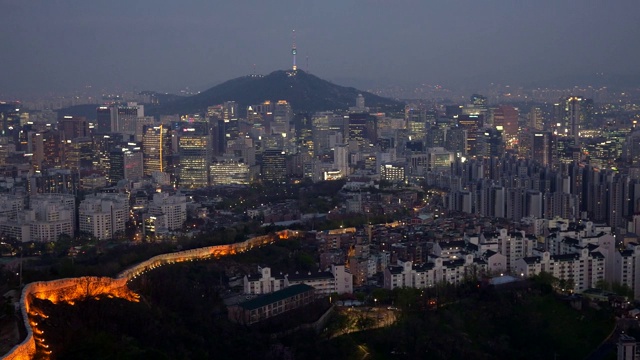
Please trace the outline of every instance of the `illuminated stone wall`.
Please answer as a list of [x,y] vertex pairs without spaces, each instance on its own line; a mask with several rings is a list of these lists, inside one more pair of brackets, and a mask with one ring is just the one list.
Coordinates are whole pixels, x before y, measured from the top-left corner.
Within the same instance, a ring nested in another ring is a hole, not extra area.
[[41,336],[42,332],[37,327],[37,320],[48,317],[32,307],[31,298],[49,300],[54,303],[63,302],[72,304],[76,301],[103,296],[123,298],[132,301],[138,301],[138,295],[131,291],[127,286],[128,281],[146,272],[165,265],[188,261],[206,260],[239,253],[249,250],[253,248],[270,244],[277,240],[282,240],[298,236],[298,231],[285,230],[272,235],[268,235],[257,237],[238,243],[200,248],[155,256],[124,271],[115,278],[101,277],[86,277],[62,279],[44,282],[36,282],[26,285],[22,292],[20,303],[24,323],[27,333],[26,339],[1,358],[6,360],[23,359],[32,359],[36,352],[36,341],[45,354],[47,346]]

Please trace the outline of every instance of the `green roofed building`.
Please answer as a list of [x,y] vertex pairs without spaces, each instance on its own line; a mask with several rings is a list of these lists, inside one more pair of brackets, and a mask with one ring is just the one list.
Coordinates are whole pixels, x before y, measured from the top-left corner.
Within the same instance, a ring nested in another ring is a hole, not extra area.
[[249,300],[229,307],[229,319],[235,322],[248,325],[256,323],[291,310],[296,309],[311,303],[315,298],[315,289],[311,286],[304,284],[297,284],[272,293]]

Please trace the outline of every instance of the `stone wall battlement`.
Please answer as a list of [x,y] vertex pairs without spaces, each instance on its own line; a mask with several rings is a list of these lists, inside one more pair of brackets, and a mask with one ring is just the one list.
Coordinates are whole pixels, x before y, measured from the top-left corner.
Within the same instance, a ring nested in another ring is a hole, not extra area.
[[102,277],[86,277],[59,279],[51,281],[35,282],[26,285],[21,293],[20,306],[27,335],[24,341],[0,359],[4,360],[31,359],[36,355],[36,339],[41,342],[43,340],[37,336],[43,333],[36,328],[37,323],[32,319],[45,318],[47,314],[43,314],[32,306],[32,299],[48,300],[54,303],[64,302],[72,304],[76,301],[91,298],[98,298],[102,296],[117,297],[133,301],[138,301],[138,296],[127,287],[127,283],[138,276],[161,266],[182,262],[212,259],[244,252],[253,248],[270,244],[277,240],[283,240],[298,236],[298,231],[284,230],[272,235],[266,235],[252,238],[242,242],[225,245],[220,245],[187,250],[155,256],[121,272],[116,278]]

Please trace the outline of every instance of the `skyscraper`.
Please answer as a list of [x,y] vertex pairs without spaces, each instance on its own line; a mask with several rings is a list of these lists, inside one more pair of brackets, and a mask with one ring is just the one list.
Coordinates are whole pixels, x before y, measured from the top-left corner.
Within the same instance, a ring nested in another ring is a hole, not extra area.
[[534,131],[532,135],[531,155],[531,159],[539,162],[543,167],[552,166],[553,154],[552,133],[544,131]]
[[110,158],[109,181],[115,183],[123,179],[134,181],[141,179],[143,176],[143,154],[139,145],[135,143],[130,143],[118,146],[110,152]]
[[518,120],[519,114],[517,109],[512,106],[505,105],[501,105],[493,110],[493,127],[498,129],[502,128],[503,134],[508,141],[518,135]]
[[478,138],[481,134],[480,135],[480,130],[483,125],[483,116],[479,115],[459,115],[457,118],[458,127],[463,129],[467,131],[466,138],[466,151],[467,155],[471,156],[475,156],[479,154],[480,148],[478,142]]
[[540,107],[535,106],[531,108],[529,114],[528,113],[529,123],[529,127],[534,130],[538,130],[539,131],[544,130],[545,123],[544,122],[544,118],[541,111]]
[[359,147],[362,147],[371,143],[375,143],[377,135],[376,126],[376,118],[371,116],[367,113],[350,113],[348,116],[348,141],[356,141]]
[[20,104],[16,102],[0,102],[0,120],[2,127],[2,134],[6,135],[10,133],[11,128],[17,129],[20,124]]
[[572,138],[575,146],[579,144],[579,133],[581,129],[585,128],[585,125],[591,122],[590,115],[593,105],[592,101],[579,96],[570,96],[562,99],[554,105],[554,121],[555,133],[560,136],[564,136]]
[[204,119],[198,116],[183,116],[181,120],[178,124],[178,148],[179,156],[178,179],[180,186],[188,188],[197,188],[209,186],[209,167],[212,158],[211,153],[211,135],[209,131],[208,122]]
[[97,125],[95,131],[96,134],[109,134],[111,131],[112,117],[112,113],[115,109],[113,107],[105,106],[99,106],[96,110],[96,119]]
[[290,104],[285,100],[281,100],[276,103],[273,114],[273,121],[271,126],[271,130],[273,134],[288,134],[290,129],[290,123],[293,119],[293,112]]
[[89,127],[86,118],[82,117],[77,117],[66,115],[58,121],[58,127],[61,133],[63,140],[71,140],[80,137],[85,137],[89,136]]
[[412,141],[424,141],[428,125],[426,122],[426,110],[420,107],[415,104],[409,104],[405,106],[405,117],[406,127],[408,131],[410,137]]
[[171,142],[171,132],[168,126],[160,125],[158,126],[145,126],[144,128],[142,145],[143,149],[143,161],[144,175],[149,176],[156,172],[168,172],[168,166],[172,155]]
[[111,112],[111,132],[129,135],[134,135],[136,130],[137,119],[144,116],[144,106],[131,101],[125,106],[118,106],[113,110]]
[[269,182],[282,182],[286,180],[287,175],[286,160],[286,156],[284,151],[276,149],[268,149],[263,151],[262,157],[262,161],[261,176],[264,181]]

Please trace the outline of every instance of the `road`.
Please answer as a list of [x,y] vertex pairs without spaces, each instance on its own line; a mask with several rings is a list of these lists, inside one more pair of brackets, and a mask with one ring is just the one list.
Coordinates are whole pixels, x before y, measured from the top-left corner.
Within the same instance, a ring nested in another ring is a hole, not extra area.
[[635,323],[638,320],[630,319],[618,319],[615,327],[606,339],[590,354],[584,360],[602,360],[610,358],[611,351],[616,352],[616,345],[620,336],[623,332],[622,328],[623,329],[628,328],[631,322]]

